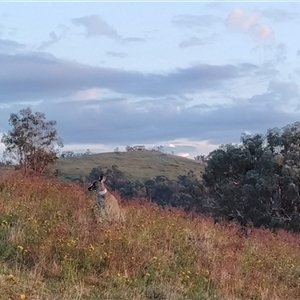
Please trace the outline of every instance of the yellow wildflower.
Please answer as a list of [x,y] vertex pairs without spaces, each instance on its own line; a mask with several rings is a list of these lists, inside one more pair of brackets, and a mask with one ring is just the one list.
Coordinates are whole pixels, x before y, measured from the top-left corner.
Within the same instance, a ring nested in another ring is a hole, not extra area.
[[17,246],[18,250],[23,251],[24,249],[24,247],[20,245]]
[[1,224],[1,226],[5,227],[6,225],[7,227],[8,223],[6,220],[3,220]]
[[15,276],[11,274],[10,273],[7,277],[8,280],[15,280]]
[[18,297],[22,300],[26,299],[26,296],[24,294],[20,294],[20,297]]

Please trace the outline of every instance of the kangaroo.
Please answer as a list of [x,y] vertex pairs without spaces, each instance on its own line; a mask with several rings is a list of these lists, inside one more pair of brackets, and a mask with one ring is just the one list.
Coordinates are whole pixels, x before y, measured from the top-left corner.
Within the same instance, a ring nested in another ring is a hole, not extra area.
[[98,220],[98,221],[103,222],[107,221],[110,222],[117,222],[121,221],[122,216],[120,207],[119,206],[117,199],[109,192],[107,190],[104,183],[106,179],[106,176],[102,175],[104,176],[100,176],[99,180],[95,180],[92,184],[88,189],[90,191],[94,191],[95,189],[97,193],[96,200],[95,214]]

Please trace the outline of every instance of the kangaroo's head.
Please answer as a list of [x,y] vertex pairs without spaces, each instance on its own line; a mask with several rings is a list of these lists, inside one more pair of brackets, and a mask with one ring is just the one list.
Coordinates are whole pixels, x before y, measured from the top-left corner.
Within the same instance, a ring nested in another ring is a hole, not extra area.
[[93,182],[88,188],[89,191],[92,191],[100,189],[100,190],[105,189],[104,183],[106,179],[106,176],[104,175],[100,175],[99,179],[98,180],[94,180]]
[[94,181],[93,182],[88,188],[88,191],[93,191],[98,189],[98,181],[96,180]]

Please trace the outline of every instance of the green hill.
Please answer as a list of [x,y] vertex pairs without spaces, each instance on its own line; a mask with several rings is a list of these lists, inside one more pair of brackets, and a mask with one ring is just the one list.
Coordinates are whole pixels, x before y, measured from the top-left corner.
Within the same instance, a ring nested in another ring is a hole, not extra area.
[[128,180],[140,180],[142,181],[154,178],[159,175],[165,176],[171,179],[177,178],[179,175],[183,175],[192,170],[199,178],[204,169],[203,163],[193,160],[174,155],[162,153],[157,151],[128,151],[130,152],[110,153],[106,153],[86,155],[75,157],[62,158],[54,165],[54,169],[58,169],[60,172],[60,179],[72,180],[78,178],[87,176],[93,168],[98,167],[108,169],[115,165],[128,176]]

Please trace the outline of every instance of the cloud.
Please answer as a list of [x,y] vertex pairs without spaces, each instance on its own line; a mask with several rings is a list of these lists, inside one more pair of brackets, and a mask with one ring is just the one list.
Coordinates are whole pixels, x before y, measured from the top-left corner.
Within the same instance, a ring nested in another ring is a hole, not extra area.
[[266,40],[273,36],[273,31],[271,27],[265,24],[264,24],[257,26],[255,29],[255,36],[260,40]]
[[241,32],[249,34],[255,37],[259,40],[267,40],[273,36],[273,30],[269,25],[265,24],[260,24],[259,21],[260,16],[259,12],[255,11],[249,13],[244,10],[240,8],[236,8],[229,14],[225,22],[228,28]]
[[196,36],[190,38],[189,40],[185,40],[179,43],[179,47],[182,48],[184,48],[196,46],[201,46],[213,43],[216,39],[219,36],[216,34],[214,34],[208,37],[201,38],[195,37]]
[[99,99],[99,94],[100,94],[98,90],[96,89],[88,89],[84,90],[81,90],[75,93],[72,97],[75,101],[79,101],[94,100]]
[[112,39],[118,40],[122,39],[122,38],[113,27],[106,22],[100,15],[90,15],[84,17],[71,19],[74,25],[79,26],[83,26],[85,29],[85,33],[86,37],[101,36],[105,36]]
[[191,139],[187,138],[179,138],[177,139],[171,140],[171,142],[172,143],[168,145],[169,141],[160,141],[160,145],[163,145],[165,152],[169,153],[170,152],[180,156],[185,153],[184,157],[193,158],[198,155],[204,154],[206,155],[208,154],[219,146],[218,144],[214,144],[210,142],[207,140]]
[[[166,101],[158,99],[146,102],[141,101],[139,105],[124,98],[115,99],[105,98],[82,102],[64,102],[58,103],[54,106],[47,102],[40,104],[41,111],[45,111],[58,121],[58,130],[67,143],[97,143],[100,139],[102,143],[114,144],[119,143],[118,145],[155,143],[159,141],[168,141],[166,145],[172,144],[176,146],[176,152],[192,152],[187,148],[178,148],[176,141],[181,138],[197,141],[206,140],[215,145],[223,143],[238,142],[242,132],[265,133],[268,128],[280,127],[299,119],[300,112],[283,110],[282,105],[288,106],[291,101],[298,95],[293,86],[280,82],[271,82],[267,92],[243,99],[232,99],[232,104],[212,105],[213,109],[208,111],[195,105],[187,106],[179,101],[169,101],[166,107]],[[140,109],[143,104],[145,109]],[[93,129],[97,129],[96,135]],[[282,103],[284,98],[286,102]]]
[[[205,96],[206,87],[201,87],[202,103],[195,104],[182,93],[172,96],[163,96],[167,91],[174,94],[172,90],[168,88],[163,93],[155,91],[139,92],[139,84],[145,85],[147,75],[134,72],[121,72],[116,70],[92,68],[80,65],[76,66],[51,58],[35,58],[40,64],[50,67],[39,73],[41,81],[30,77],[36,68],[31,68],[19,59],[18,66],[25,64],[23,68],[28,70],[24,79],[17,76],[21,72],[12,72],[12,68],[7,74],[14,74],[15,79],[9,84],[15,88],[12,99],[24,100],[24,92],[28,100],[41,86],[46,89],[40,91],[38,99],[45,99],[34,105],[34,110],[46,112],[47,118],[56,120],[59,134],[64,140],[65,144],[82,144],[89,145],[88,149],[96,149],[99,142],[116,147],[134,144],[160,144],[168,146],[174,145],[176,153],[189,153],[191,157],[198,154],[205,154],[216,145],[223,143],[238,142],[242,132],[265,133],[268,128],[280,127],[299,119],[300,112],[293,108],[295,99],[300,99],[297,83],[271,80],[264,93],[254,95],[248,98],[233,98],[226,93],[222,96],[231,100],[225,104],[212,104]],[[240,70],[236,65],[228,74],[228,65],[223,71],[221,66],[206,66],[200,65],[186,69],[179,69],[161,77],[154,83],[150,83],[151,89],[160,89],[160,85],[168,85],[175,87],[174,82],[186,80],[184,84],[190,87],[185,91],[192,91],[199,87],[197,82],[193,83],[194,77],[200,70],[210,78],[207,83],[211,81],[211,88],[215,91],[220,89],[218,80],[226,82],[245,72],[248,74],[257,68],[245,64]],[[87,88],[90,77],[94,79],[93,86],[97,82],[106,81],[105,74],[110,75],[108,83],[116,76],[120,76],[114,84],[115,88],[105,90],[98,88]],[[138,87],[134,97],[127,97],[124,93],[117,97],[111,97],[110,90],[125,90],[126,85],[131,93],[133,88]],[[6,114],[8,119],[9,113],[19,111],[24,105],[10,103],[10,107],[1,106],[2,116]],[[7,121],[4,117],[0,119],[0,130],[5,132],[7,128]],[[26,83],[25,91],[20,92],[21,82],[26,79],[34,83]],[[134,76],[130,81],[122,82],[129,76]],[[213,82],[215,74],[219,74],[216,82]],[[202,146],[196,141],[207,141]],[[77,76],[68,79],[69,73]],[[54,73],[52,63],[58,68]],[[83,68],[88,68],[82,73],[78,72]],[[43,78],[42,74],[52,75]],[[102,77],[102,81],[97,73],[99,71]],[[58,93],[53,96],[53,90]],[[0,81],[4,82],[1,77],[0,69]],[[127,86],[135,84],[132,88]],[[287,111],[286,107],[292,108]]]
[[288,101],[291,100],[297,99],[298,101],[300,94],[299,96],[298,85],[294,82],[287,82],[276,80],[272,80],[269,84],[268,90],[271,91],[274,95],[273,99],[278,101],[282,104],[288,104]]
[[17,42],[10,40],[4,39],[0,39],[0,52],[5,53],[14,53],[18,50],[23,48],[27,45],[24,44],[21,44]]
[[212,15],[194,15],[185,14],[181,15],[173,16],[172,20],[172,24],[179,27],[186,28],[204,27],[205,28],[213,25],[216,23],[220,22],[220,18],[216,17]]
[[194,93],[220,87],[232,80],[237,80],[245,76],[251,76],[257,71],[258,67],[251,64],[237,64],[219,65],[200,64],[184,68],[178,68],[167,73],[146,73],[118,69],[95,67],[78,63],[61,60],[49,55],[45,55],[41,53],[29,53],[14,55],[0,54],[0,81],[6,84],[0,86],[1,100],[3,102],[22,98],[34,100],[35,99],[46,99],[57,96],[64,97],[73,93],[78,90],[96,88],[107,89],[114,92],[128,95],[157,97],[175,95],[181,95],[185,93]]
[[50,39],[49,40],[42,43],[42,44],[37,48],[41,50],[46,48],[58,42],[61,38],[61,36],[58,36],[53,30],[49,35]]
[[135,37],[131,37],[123,38],[117,31],[114,27],[109,24],[99,15],[91,15],[83,17],[72,19],[73,24],[77,26],[83,26],[85,29],[85,35],[87,38],[97,36],[104,36],[108,38],[112,39],[124,44],[129,43],[143,42],[147,41],[143,38]]
[[62,32],[59,34],[57,34],[53,31],[52,30],[49,34],[49,40],[43,42],[38,48],[39,50],[43,50],[57,43],[63,38],[65,37],[67,32],[69,29],[68,27],[61,25],[59,27]]
[[259,16],[258,12],[253,12],[249,14],[247,14],[244,10],[240,8],[237,8],[231,12],[228,16],[226,22],[227,26],[245,31],[249,30],[252,27],[256,24]]
[[[139,103],[129,101],[125,98],[94,97],[93,101],[77,102],[60,102],[54,106],[47,102],[40,104],[41,110],[45,111],[58,121],[59,130],[67,143],[95,143],[100,139],[102,143],[125,145],[130,144],[147,144],[165,141],[164,147],[170,147],[175,146],[176,152],[183,152],[192,153],[193,149],[189,149],[188,145],[195,145],[195,141],[206,141],[210,144],[216,145],[221,143],[238,142],[241,134],[245,131],[255,133],[265,133],[268,128],[281,127],[299,119],[300,112],[292,107],[298,103],[293,101],[299,98],[298,86],[291,82],[271,81],[265,93],[254,95],[248,98],[231,98],[231,103],[210,105],[212,109],[207,109],[208,103],[204,106],[187,104],[185,100],[179,96],[175,98],[147,99],[142,97]],[[102,128],[95,136],[94,128]],[[194,141],[193,143],[185,143],[186,140]]]

